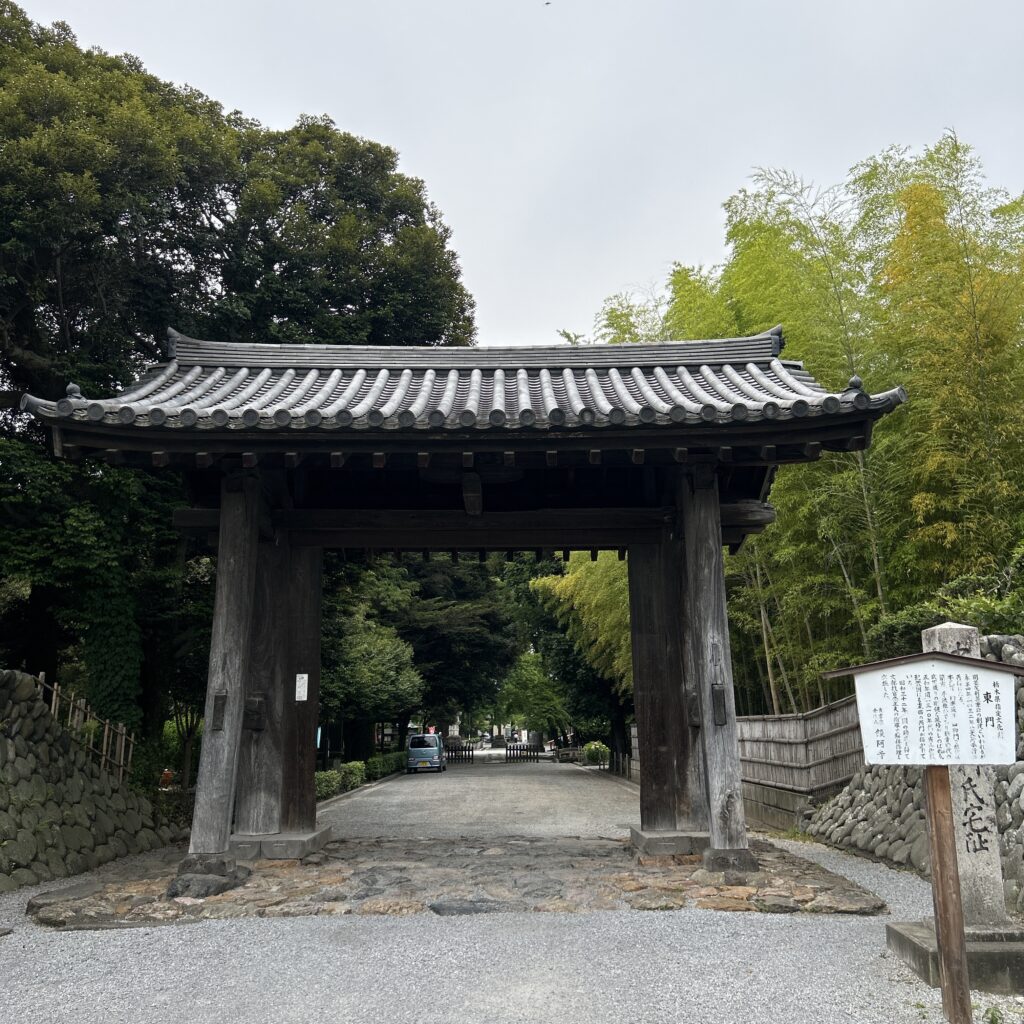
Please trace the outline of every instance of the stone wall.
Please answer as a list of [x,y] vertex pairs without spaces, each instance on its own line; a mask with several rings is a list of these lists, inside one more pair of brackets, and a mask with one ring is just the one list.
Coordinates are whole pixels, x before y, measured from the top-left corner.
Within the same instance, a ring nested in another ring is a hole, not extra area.
[[85,871],[120,856],[163,846],[173,837],[166,826],[157,826],[150,802],[98,769],[68,731],[51,717],[35,677],[16,671],[0,671],[0,892]]
[[[816,810],[806,827],[807,833],[831,845],[860,852],[903,866],[910,866],[927,876],[930,870],[922,793],[922,769],[909,767],[865,766],[836,798]],[[1018,759],[1013,765],[996,767],[996,818],[999,830],[1005,895],[1008,907],[1024,913],[1024,726],[1024,679],[1018,679],[1016,695]],[[1024,669],[1024,635],[994,635],[980,638],[982,657]]]

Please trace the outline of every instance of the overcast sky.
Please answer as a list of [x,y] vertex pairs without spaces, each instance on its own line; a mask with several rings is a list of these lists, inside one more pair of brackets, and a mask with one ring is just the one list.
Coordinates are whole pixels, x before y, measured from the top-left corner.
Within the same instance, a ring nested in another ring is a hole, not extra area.
[[302,113],[328,113],[340,128],[395,147],[402,171],[422,178],[451,228],[467,285],[476,299],[479,340],[485,344],[551,343],[560,327],[588,333],[603,298],[616,291],[662,283],[673,262],[714,264],[724,256],[722,202],[759,166],[785,167],[821,184],[836,183],[854,163],[894,143],[920,148],[950,127],[978,150],[992,182],[1018,194],[1024,187],[1024,5],[1018,0],[746,1],[734,0],[362,0],[19,0],[35,21],[67,20],[83,45],[136,54],[157,76],[192,86],[272,127],[287,127]]

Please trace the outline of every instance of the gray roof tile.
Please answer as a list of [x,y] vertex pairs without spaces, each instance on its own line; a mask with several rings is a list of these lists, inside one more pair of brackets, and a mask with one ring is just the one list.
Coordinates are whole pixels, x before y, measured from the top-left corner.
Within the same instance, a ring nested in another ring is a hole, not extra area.
[[169,331],[168,362],[151,367],[133,386],[109,399],[88,400],[71,385],[68,396],[55,403],[25,395],[21,407],[48,422],[78,421],[167,430],[402,430],[556,428],[639,424],[728,423],[886,410],[905,400],[902,388],[868,396],[856,377],[842,393],[827,392],[796,362],[779,359],[783,343],[780,327],[768,333],[748,338],[649,345],[507,348],[394,347],[252,344],[199,341]]

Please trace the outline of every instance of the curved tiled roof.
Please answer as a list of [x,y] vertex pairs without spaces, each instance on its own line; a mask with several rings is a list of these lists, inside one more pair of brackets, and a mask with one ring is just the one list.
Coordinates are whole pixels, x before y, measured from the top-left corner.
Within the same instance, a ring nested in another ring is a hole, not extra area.
[[300,429],[321,431],[558,428],[671,424],[710,425],[887,411],[905,399],[901,388],[869,396],[855,376],[843,392],[828,392],[797,362],[781,360],[782,332],[778,329],[749,338],[650,345],[509,348],[387,347],[218,343],[191,339],[169,330],[168,361],[151,367],[133,386],[109,399],[89,399],[71,384],[66,397],[54,403],[25,395],[21,408],[49,422],[147,430],[278,431]]

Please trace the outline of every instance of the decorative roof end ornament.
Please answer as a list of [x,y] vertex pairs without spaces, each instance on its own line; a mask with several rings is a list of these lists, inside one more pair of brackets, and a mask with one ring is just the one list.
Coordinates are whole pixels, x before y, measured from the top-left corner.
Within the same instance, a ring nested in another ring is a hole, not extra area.
[[165,343],[163,347],[165,356],[167,360],[173,360],[176,356],[177,341],[183,337],[180,333],[170,326],[167,329]]

